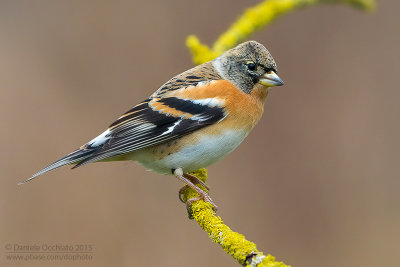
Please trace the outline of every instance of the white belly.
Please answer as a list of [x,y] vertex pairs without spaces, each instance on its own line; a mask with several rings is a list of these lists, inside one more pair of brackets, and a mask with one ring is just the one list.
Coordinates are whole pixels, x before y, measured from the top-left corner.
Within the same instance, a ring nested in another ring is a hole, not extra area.
[[247,136],[248,132],[244,131],[238,131],[226,130],[223,134],[217,135],[210,135],[201,137],[197,143],[182,148],[176,152],[161,158],[155,158],[151,149],[143,150],[133,154],[132,155],[131,159],[137,161],[149,169],[166,174],[171,174],[171,169],[182,168],[185,173],[197,170],[208,166],[216,162],[224,157],[234,150],[244,139]]

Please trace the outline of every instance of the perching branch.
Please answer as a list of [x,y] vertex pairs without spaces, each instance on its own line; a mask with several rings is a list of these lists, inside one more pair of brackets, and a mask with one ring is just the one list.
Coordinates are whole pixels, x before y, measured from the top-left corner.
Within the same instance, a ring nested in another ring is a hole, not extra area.
[[[192,35],[187,38],[186,44],[192,52],[194,63],[199,64],[212,60],[227,50],[246,40],[254,32],[270,24],[273,20],[282,15],[294,10],[322,3],[332,4],[335,3],[345,3],[366,11],[372,10],[375,6],[374,0],[264,0],[259,4],[246,10],[230,28],[217,39],[211,48],[201,43],[197,37]],[[246,240],[244,236],[231,230],[227,225],[225,225],[220,217],[216,216],[211,204],[202,200],[193,202],[191,206],[191,216],[200,225],[203,230],[207,232],[212,241],[220,245],[224,251],[230,255],[243,266],[262,267],[262,266],[273,267],[288,267],[282,262],[277,262],[273,256],[269,255],[265,255],[256,249],[256,244]],[[188,188],[184,191],[183,198],[184,201],[199,196],[193,189]],[[191,174],[205,182],[207,178],[207,169],[201,169]]]

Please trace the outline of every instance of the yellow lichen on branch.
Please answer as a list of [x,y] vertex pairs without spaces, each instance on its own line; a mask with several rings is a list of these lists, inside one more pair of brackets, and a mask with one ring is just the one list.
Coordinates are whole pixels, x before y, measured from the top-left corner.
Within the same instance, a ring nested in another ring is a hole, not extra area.
[[[221,218],[214,213],[213,206],[209,203],[201,200],[193,203],[191,207],[191,217],[200,225],[203,230],[207,232],[212,241],[220,245],[224,251],[230,255],[241,264],[247,266],[257,266],[259,267],[263,266],[272,267],[288,267],[284,263],[275,261],[274,257],[270,255],[263,255],[263,253],[257,250],[256,245],[252,242],[246,240],[244,236],[231,230],[228,226],[224,224]],[[190,173],[205,182],[207,178],[207,169],[200,169],[200,170]],[[185,200],[197,197],[198,195],[193,189],[187,188],[183,196],[184,202]]]
[[[227,50],[248,39],[250,35],[261,28],[266,26],[279,16],[294,10],[322,3],[330,4],[339,3],[349,4],[357,8],[368,11],[373,9],[375,5],[375,0],[265,0],[257,5],[246,10],[230,28],[217,39],[211,48],[201,42],[196,36],[192,35],[187,38],[186,44],[189,48],[193,56],[193,61],[197,64],[201,64],[215,58]],[[200,200],[192,203],[191,208],[191,216],[209,236],[212,240],[221,246],[223,250],[233,257],[236,261],[245,266],[259,267],[263,266],[274,267],[288,267],[282,262],[277,262],[273,256],[264,254],[257,250],[255,243],[246,240],[244,236],[231,230],[228,226],[224,224],[221,218],[215,214],[213,207],[210,203]],[[188,188],[184,191],[183,198],[185,201],[199,196],[193,189]],[[207,178],[207,169],[200,169],[200,170],[190,173],[205,182]]]
[[211,48],[206,45],[202,44],[196,36],[191,35],[187,38],[186,43],[192,53],[193,61],[198,65],[213,59],[222,53],[247,39],[252,34],[256,31],[266,26],[280,16],[294,10],[323,3],[327,4],[342,3],[349,4],[359,9],[368,11],[374,9],[375,4],[374,0],[265,0],[255,6],[247,9],[230,27],[226,32],[220,35]]

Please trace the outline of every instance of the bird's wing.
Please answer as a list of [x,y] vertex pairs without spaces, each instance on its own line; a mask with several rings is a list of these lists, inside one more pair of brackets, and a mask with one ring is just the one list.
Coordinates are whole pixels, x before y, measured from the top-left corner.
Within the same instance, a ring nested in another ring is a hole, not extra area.
[[127,153],[174,139],[182,136],[201,128],[218,122],[226,117],[225,105],[224,101],[211,96],[199,97],[195,99],[181,98],[171,93],[188,89],[200,92],[208,85],[218,83],[222,78],[215,71],[211,63],[210,62],[197,66],[176,76],[162,86],[148,99],[140,103],[124,114],[108,127],[110,128],[99,136],[86,144],[86,149],[96,149],[91,155],[78,163],[75,168],[91,162],[102,160]]
[[223,101],[213,98],[196,99],[196,100],[173,97],[164,97],[156,98],[150,98],[140,103],[124,114],[109,126],[108,130],[91,141],[81,149],[85,149],[96,150],[89,157],[78,163],[75,167],[78,167],[87,163],[102,160],[168,141],[185,135],[203,127],[219,122],[226,117],[226,113]]

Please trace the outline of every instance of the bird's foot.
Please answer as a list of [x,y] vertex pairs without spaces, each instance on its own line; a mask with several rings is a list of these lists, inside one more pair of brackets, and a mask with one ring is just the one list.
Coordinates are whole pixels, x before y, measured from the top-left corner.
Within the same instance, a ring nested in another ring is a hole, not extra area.
[[210,187],[207,185],[201,180],[195,176],[188,173],[186,173],[182,175],[189,180],[194,184],[197,185],[199,184],[205,188],[206,188],[207,191],[210,191]]
[[[183,176],[184,177],[190,181],[195,185],[200,185],[204,187],[207,191],[210,191],[211,188],[207,185],[201,180],[195,176],[188,173],[184,173]],[[185,185],[179,190],[178,195],[180,201],[184,203],[186,202],[183,199],[183,194],[185,193],[186,189],[191,188],[187,185]]]
[[208,194],[208,193],[197,186],[194,184],[199,184],[203,186],[208,190],[210,188],[201,181],[201,180],[194,176],[189,174],[183,174],[183,173],[182,169],[175,169],[174,171],[173,169],[173,174],[179,179],[185,183],[187,184],[179,190],[179,199],[184,203],[185,203],[184,199],[182,197],[186,189],[190,188],[196,191],[199,195],[198,197],[193,198],[186,200],[186,207],[188,211],[189,217],[191,219],[193,219],[191,207],[194,202],[200,200],[205,200],[203,201],[210,203],[213,207],[214,212],[218,209],[216,205],[212,199]]
[[185,192],[188,188],[191,188],[187,185],[185,185],[179,190],[178,195],[179,199],[182,203],[186,203],[184,199],[183,200],[183,196]]

